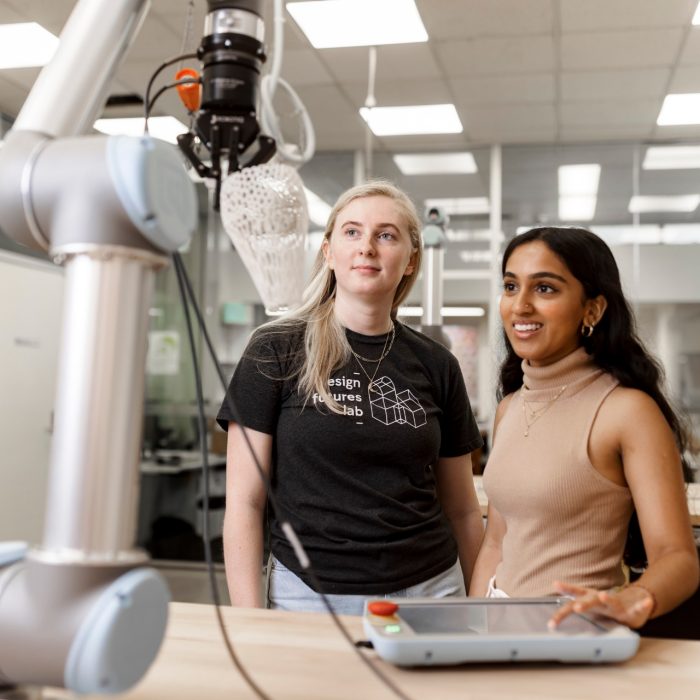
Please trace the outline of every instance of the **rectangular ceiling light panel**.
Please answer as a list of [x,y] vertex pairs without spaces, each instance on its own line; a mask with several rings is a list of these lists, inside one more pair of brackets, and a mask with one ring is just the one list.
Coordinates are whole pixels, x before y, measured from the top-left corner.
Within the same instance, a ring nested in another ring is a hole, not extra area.
[[589,221],[594,218],[597,201],[597,194],[601,168],[600,164],[577,164],[561,166],[558,169],[558,187],[559,191],[558,216],[561,221]]
[[666,212],[694,212],[700,202],[700,195],[696,194],[689,195],[669,196],[633,196],[630,200],[627,210],[631,213]]
[[59,44],[59,39],[36,22],[0,25],[0,69],[31,67],[43,66],[51,60]]
[[318,49],[328,48],[426,42],[428,36],[414,0],[326,0],[322,2],[315,1],[301,2],[288,2],[285,7],[314,47]]
[[473,155],[469,152],[454,152],[450,153],[397,154],[392,159],[401,172],[406,175],[451,174],[472,174],[477,172],[477,167]]
[[676,125],[689,125],[700,124],[700,93],[682,93],[680,94],[670,94],[665,97],[661,110],[657,119],[657,124],[661,126]]
[[[96,121],[93,126],[96,130],[109,135],[119,135],[142,136],[144,132],[144,118],[104,118]],[[187,127],[173,116],[149,117],[149,132],[151,136],[173,144],[177,143],[177,136],[188,131]]]
[[700,168],[700,146],[652,146],[647,149],[642,165],[642,169],[649,170],[682,169],[696,169]]
[[398,106],[389,107],[361,108],[360,113],[374,134],[379,136],[454,133],[460,133],[464,130],[454,105],[450,104],[437,104],[435,105]]
[[593,196],[582,196],[580,197],[571,196],[567,197],[560,197],[558,203],[558,216],[561,221],[590,221],[594,218],[597,201],[597,197]]
[[432,198],[426,199],[424,203],[426,210],[434,207],[440,208],[446,213],[451,216],[488,214],[490,211],[490,203],[488,197],[472,197],[470,198]]
[[575,164],[573,165],[566,165],[558,167],[558,180],[559,196],[597,196],[601,168],[600,164]]

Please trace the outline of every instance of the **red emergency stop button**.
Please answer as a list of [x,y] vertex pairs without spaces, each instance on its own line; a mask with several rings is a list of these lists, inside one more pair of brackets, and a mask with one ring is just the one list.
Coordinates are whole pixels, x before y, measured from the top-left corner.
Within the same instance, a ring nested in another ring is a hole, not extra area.
[[395,614],[399,610],[399,605],[389,601],[379,600],[377,601],[372,601],[368,603],[368,611],[373,614],[378,616],[387,617]]

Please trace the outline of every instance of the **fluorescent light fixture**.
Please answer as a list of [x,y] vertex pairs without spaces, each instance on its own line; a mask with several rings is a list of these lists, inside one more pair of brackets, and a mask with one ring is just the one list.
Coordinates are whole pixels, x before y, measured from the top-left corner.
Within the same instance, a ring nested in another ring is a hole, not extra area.
[[[480,307],[449,307],[443,306],[440,313],[444,317],[483,317],[486,311]],[[405,317],[422,317],[423,313],[423,307],[419,306],[405,306],[398,309],[398,315]]]
[[558,216],[561,221],[589,221],[594,218],[597,201],[597,197],[593,196],[570,196],[566,197],[559,197],[558,206]]
[[488,197],[473,197],[471,198],[431,198],[424,201],[425,209],[436,207],[443,209],[450,216],[488,214],[490,211],[490,203]]
[[310,221],[320,227],[325,228],[327,222],[331,212],[332,208],[328,203],[313,192],[305,187],[303,188],[306,196]]
[[368,124],[373,133],[378,136],[428,134],[451,133],[461,133],[463,128],[456,110],[453,104],[437,104],[433,105],[425,105],[361,108],[360,113],[362,117]]
[[600,164],[584,164],[566,165],[558,167],[558,180],[559,196],[597,196],[601,168]]
[[688,195],[666,196],[642,196],[636,195],[631,198],[627,210],[631,213],[663,212],[694,212],[700,202],[700,194],[690,194]]
[[403,175],[450,174],[472,174],[477,172],[477,167],[473,155],[469,152],[453,152],[449,153],[401,154],[393,155],[393,160]]
[[[93,125],[95,129],[105,134],[114,135],[142,136],[144,132],[144,118],[108,118],[98,119]],[[149,117],[149,132],[152,137],[175,144],[177,136],[188,131],[187,127],[182,122],[171,116]]]
[[[446,234],[448,241],[455,242],[469,242],[476,241],[487,242],[491,241],[493,234],[490,229],[476,229],[472,230],[460,229],[446,229]],[[496,232],[496,238],[500,243],[505,239],[504,235],[500,232]]]
[[675,224],[673,225],[664,225],[661,231],[662,241],[667,244],[677,245],[690,244],[696,244],[700,243],[700,225],[696,224]]
[[414,0],[326,0],[322,2],[313,1],[301,2],[288,2],[285,7],[315,48],[325,48],[427,42],[428,35],[422,21]]
[[657,124],[662,126],[669,125],[687,125],[700,124],[700,93],[684,93],[682,94],[670,94],[665,97],[661,110],[657,119]]
[[680,169],[696,169],[700,168],[700,146],[652,146],[647,149],[642,165],[642,169],[651,170]]
[[485,249],[483,250],[463,250],[459,252],[459,257],[463,262],[468,264],[479,263],[490,263],[492,258],[491,250]]
[[654,225],[646,224],[638,226],[623,225],[619,226],[613,225],[609,226],[595,227],[595,233],[605,240],[610,246],[630,244],[651,245],[658,244],[681,245],[700,244],[700,224],[694,223],[684,223],[686,224]]
[[0,69],[30,67],[43,66],[51,60],[59,44],[58,38],[36,22],[0,25]]
[[558,211],[559,219],[563,221],[588,221],[594,218],[597,199],[597,194],[601,168],[600,164],[593,163],[591,164],[578,164],[559,166],[558,171],[558,184],[559,196]]
[[700,25],[700,2],[697,7],[694,15],[692,20],[692,24],[695,25]]
[[594,232],[604,240],[609,246],[637,244],[657,244],[661,242],[661,228],[657,225],[649,225],[645,224],[636,226],[630,225],[595,226]]

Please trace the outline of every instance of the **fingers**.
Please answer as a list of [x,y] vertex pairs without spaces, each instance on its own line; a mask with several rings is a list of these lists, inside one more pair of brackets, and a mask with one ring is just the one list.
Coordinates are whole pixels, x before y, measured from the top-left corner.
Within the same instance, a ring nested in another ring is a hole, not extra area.
[[586,591],[583,596],[579,597],[572,601],[566,603],[557,610],[552,616],[548,622],[548,628],[553,629],[557,627],[561,621],[573,613],[583,613],[588,611],[595,610],[607,614],[609,596],[604,592],[590,591]]
[[564,604],[554,613],[548,622],[548,629],[553,630],[567,617],[574,613],[594,612],[631,627],[638,627],[644,624],[651,614],[654,603],[652,596],[646,596],[642,599],[632,601],[623,598],[621,594],[593,590],[567,584],[561,584],[556,587],[562,592],[571,593],[577,595],[575,599]]
[[574,602],[569,602],[558,608],[548,621],[547,626],[549,630],[554,630],[559,625],[561,621],[574,612]]

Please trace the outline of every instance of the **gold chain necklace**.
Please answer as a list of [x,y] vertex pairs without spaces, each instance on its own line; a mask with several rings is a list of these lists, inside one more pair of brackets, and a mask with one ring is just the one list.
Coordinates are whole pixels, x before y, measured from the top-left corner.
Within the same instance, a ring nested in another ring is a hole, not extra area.
[[[530,428],[562,395],[568,386],[567,384],[561,387],[555,396],[538,409],[533,409],[528,406],[528,402],[523,393],[523,403],[522,401],[524,419],[525,425],[524,436],[528,438]],[[526,392],[528,387],[523,387]],[[532,402],[535,403],[542,403],[540,402]]]
[[[390,351],[394,341],[395,335],[395,325],[392,320],[392,325],[391,329],[387,335],[382,353],[378,359],[373,359],[367,358],[363,356],[351,349],[351,351],[356,358],[365,362],[372,363],[380,363],[386,356]],[[389,336],[391,336],[391,339],[387,349],[387,341],[389,340]]]
[[[382,361],[384,360],[391,350],[394,342],[395,334],[395,326],[393,322],[391,332],[387,334],[382,352],[377,360],[372,360],[365,358],[357,353],[351,348],[351,352],[355,358],[360,368],[367,378],[369,383],[368,386],[368,393],[374,391],[374,380],[377,374]],[[361,360],[368,362],[377,363],[377,364],[371,376],[369,374],[362,364]],[[391,342],[388,341],[391,336]]]

